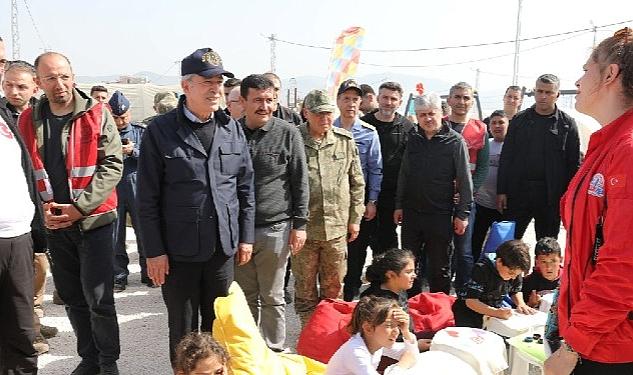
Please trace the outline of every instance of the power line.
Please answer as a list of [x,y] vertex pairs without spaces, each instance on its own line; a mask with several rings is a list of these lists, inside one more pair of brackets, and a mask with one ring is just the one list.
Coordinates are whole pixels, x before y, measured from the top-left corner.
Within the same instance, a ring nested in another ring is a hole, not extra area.
[[[471,63],[476,62],[486,61],[509,56],[514,55],[514,52],[510,53],[478,59],[475,59],[457,62],[447,63],[434,64],[422,65],[393,65],[379,64],[359,62],[360,65],[364,65],[378,67],[403,68],[418,68],[439,67],[459,65],[467,64]],[[587,32],[581,34],[573,35],[569,37],[549,43],[537,46],[527,49],[521,50],[521,52],[525,52],[555,44],[560,43],[567,40],[581,36],[586,34]]]
[[29,16],[36,33],[45,50],[50,50],[50,49],[44,40],[34,19],[30,10],[27,0],[23,0],[25,5],[25,7]]
[[[478,47],[491,46],[503,44],[514,43],[518,40],[513,40],[479,43],[463,45],[422,48],[406,49],[361,49],[361,52],[376,52],[380,53],[407,52],[415,52],[428,51],[445,50]],[[536,40],[579,33],[590,31],[592,32],[597,29],[619,25],[633,22],[633,19],[619,22],[570,31],[519,39],[519,42]],[[332,47],[321,46],[296,42],[275,38],[277,42],[303,47],[317,49],[331,50]]]

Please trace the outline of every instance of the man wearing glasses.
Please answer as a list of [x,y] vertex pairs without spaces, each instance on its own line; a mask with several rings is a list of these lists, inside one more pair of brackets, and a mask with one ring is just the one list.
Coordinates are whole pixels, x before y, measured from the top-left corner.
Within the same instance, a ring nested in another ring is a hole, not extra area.
[[52,272],[59,295],[65,303],[67,313],[77,339],[77,351],[82,360],[72,374],[119,374],[116,362],[120,355],[119,332],[113,294],[113,224],[116,219],[117,198],[115,189],[122,172],[121,142],[112,116],[107,108],[75,88],[74,75],[68,58],[57,52],[46,52],[35,59],[36,82],[46,95],[32,108],[27,109],[19,116],[19,128],[32,160],[38,184],[39,195],[43,202],[49,249],[52,260]]

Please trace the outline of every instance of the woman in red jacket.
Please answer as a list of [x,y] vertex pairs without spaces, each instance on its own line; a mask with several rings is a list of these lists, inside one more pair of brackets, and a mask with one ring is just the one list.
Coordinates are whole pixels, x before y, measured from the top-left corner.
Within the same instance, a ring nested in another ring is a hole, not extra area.
[[584,74],[577,82],[576,109],[596,119],[603,127],[591,136],[585,161],[571,182],[561,202],[561,214],[567,233],[564,271],[561,280],[558,310],[559,328],[565,343],[546,363],[546,374],[633,374],[633,30],[626,27],[600,43],[583,67]]

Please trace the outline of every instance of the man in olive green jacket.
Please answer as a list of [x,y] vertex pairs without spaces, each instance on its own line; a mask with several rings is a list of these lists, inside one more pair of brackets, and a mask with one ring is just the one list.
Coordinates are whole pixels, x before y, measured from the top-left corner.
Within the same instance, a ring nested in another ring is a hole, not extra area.
[[116,186],[122,174],[122,146],[114,120],[108,109],[74,87],[74,75],[68,59],[60,53],[46,52],[35,59],[36,82],[45,94],[36,106],[23,112],[19,120],[20,131],[33,162],[40,196],[44,202],[44,215],[54,280],[60,296],[66,305],[66,310],[77,338],[77,351],[82,360],[72,374],[118,374],[117,362],[120,352],[119,333],[113,295],[113,223],[116,218]]
[[[342,298],[342,282],[346,272],[347,243],[352,241],[358,236],[361,219],[365,209],[364,202],[365,185],[357,148],[351,133],[344,129],[333,127],[335,105],[326,92],[319,90],[313,90],[304,99],[304,114],[308,121],[299,128],[304,139],[309,175],[310,198],[309,203],[309,217],[307,227],[307,239],[303,249],[292,258],[292,270],[295,277],[295,309],[301,320],[302,326],[306,324],[321,298]],[[319,281],[320,293],[317,289],[317,276]]]

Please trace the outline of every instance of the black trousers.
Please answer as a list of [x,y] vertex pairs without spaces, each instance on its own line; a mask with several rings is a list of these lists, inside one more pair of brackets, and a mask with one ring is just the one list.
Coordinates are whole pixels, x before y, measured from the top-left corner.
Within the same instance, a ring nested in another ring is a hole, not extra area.
[[530,181],[524,185],[527,190],[521,191],[508,197],[508,208],[505,220],[516,221],[515,238],[521,240],[532,218],[535,222],[535,228],[536,240],[545,237],[550,237],[557,238],[560,230],[560,215],[558,202],[554,205],[549,205],[548,203],[546,186],[544,182],[534,182]]
[[[442,292],[449,294],[451,281],[450,262],[452,249],[451,244],[453,236],[452,215],[444,214],[423,214],[411,209],[404,209],[402,229],[402,247],[413,252],[416,258],[416,274],[420,274],[420,268],[424,258],[426,262],[426,271],[430,292]],[[422,290],[421,278],[417,277],[413,286],[408,292],[409,297],[419,294]]]
[[478,261],[480,257],[485,239],[492,223],[496,221],[498,222],[503,220],[503,216],[495,209],[491,209],[477,204],[476,209],[472,240],[472,253],[474,262]]
[[125,246],[126,238],[126,228],[127,214],[129,213],[133,229],[137,237],[137,247],[142,280],[148,280],[145,253],[142,244],[138,237],[139,220],[136,205],[136,181],[135,176],[128,176],[128,180],[120,182],[117,188],[118,203],[117,210],[117,219],[116,228],[114,232],[114,242],[115,250],[114,269],[115,281],[120,282],[127,283],[129,259]]
[[37,374],[37,354],[32,344],[35,338],[35,334],[33,314],[33,253],[31,235],[28,233],[20,236],[9,238],[0,238],[0,375]]
[[582,360],[576,367],[572,373],[572,375],[598,375],[602,374],[613,375],[633,375],[633,362],[625,363],[603,363],[591,361],[586,359],[582,359]]
[[357,294],[362,284],[361,277],[367,254],[367,248],[370,244],[371,240],[374,236],[377,224],[377,218],[370,220],[361,219],[360,230],[358,237],[353,242],[348,243],[347,272],[344,281],[344,300],[351,301]]
[[465,300],[461,299],[457,299],[452,306],[452,310],[454,315],[455,322],[455,326],[460,327],[469,327],[482,329],[483,325],[483,315],[478,313],[466,306]]
[[228,289],[234,278],[234,256],[228,257],[218,249],[207,262],[181,262],[169,261],[169,273],[166,277],[165,283],[162,287],[162,294],[168,313],[170,359],[173,364],[176,347],[184,335],[195,331],[212,332],[212,324],[215,317],[213,305],[216,297],[223,297],[228,295]]
[[394,222],[393,215],[395,208],[394,202],[382,202],[382,204],[380,199],[377,203],[377,213],[375,235],[372,241],[371,245],[373,253],[373,256],[383,253],[390,249],[398,247],[398,239],[396,230],[397,226]]
[[113,363],[119,358],[120,351],[119,330],[113,295],[113,223],[88,231],[83,231],[76,225],[67,229],[49,231],[48,236],[52,273],[57,290],[65,304],[67,314],[77,338],[77,352],[83,361],[101,365]]

